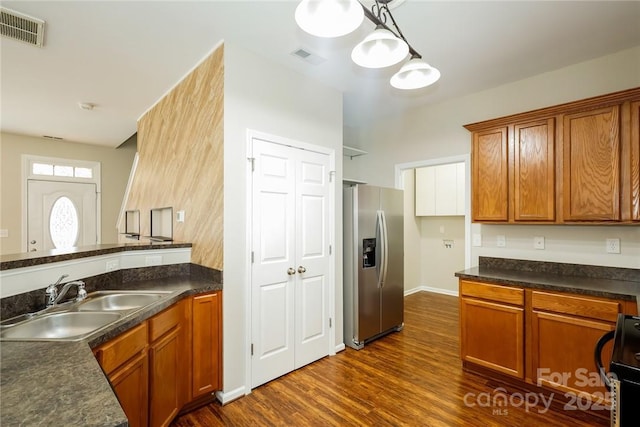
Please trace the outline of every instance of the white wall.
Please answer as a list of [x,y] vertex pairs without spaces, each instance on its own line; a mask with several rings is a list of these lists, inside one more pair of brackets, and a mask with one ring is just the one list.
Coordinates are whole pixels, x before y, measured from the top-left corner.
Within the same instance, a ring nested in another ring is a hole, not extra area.
[[[224,400],[237,397],[249,391],[245,389],[247,367],[245,361],[249,350],[246,332],[247,300],[249,296],[248,281],[248,251],[246,226],[247,216],[247,129],[336,149],[336,183],[342,182],[342,96],[339,92],[321,85],[301,75],[274,64],[256,55],[227,43],[225,47],[224,156],[224,315]],[[340,183],[336,188],[335,267],[336,311],[335,328],[337,345],[343,342],[342,332],[342,192]]]
[[[392,118],[378,122],[370,128],[345,132],[345,144],[366,150],[369,154],[350,160],[344,170],[352,178],[364,180],[375,185],[394,186],[394,166],[398,164],[470,153],[470,135],[463,125],[640,86],[640,46],[484,91],[412,111],[399,118]],[[478,256],[498,256],[640,268],[640,232],[637,227],[583,226],[538,226],[533,228],[525,226],[482,226],[474,223],[473,232],[486,234],[485,241],[490,242],[498,232],[506,236],[507,248],[493,248],[489,245],[472,249],[472,265],[477,265]],[[604,237],[621,237],[622,243],[622,255],[608,255],[604,253]],[[534,237],[532,233],[544,235],[547,240],[547,249],[540,251],[524,248],[528,244],[516,242]]]
[[[458,271],[465,269],[465,218],[461,216],[442,216],[440,217],[420,217],[421,233],[421,257],[420,261],[421,271],[421,285],[427,290],[438,289],[450,294],[458,294],[458,280],[454,274]],[[443,240],[453,241],[453,248],[448,248],[444,246]]]
[[[421,222],[420,218],[415,216],[415,174],[413,169],[403,170],[404,196],[404,280],[404,288],[405,294],[409,294],[418,291],[423,284],[421,273],[421,261],[422,257],[421,238]],[[349,162],[348,158],[345,162]]]

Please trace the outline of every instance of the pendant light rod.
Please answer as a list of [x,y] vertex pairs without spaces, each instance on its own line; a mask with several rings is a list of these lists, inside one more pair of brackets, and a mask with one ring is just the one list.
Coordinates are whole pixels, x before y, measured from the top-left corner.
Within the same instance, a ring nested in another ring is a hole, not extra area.
[[[372,10],[370,10],[361,3],[360,3],[363,9],[365,17],[377,26],[381,26],[391,32],[397,37],[401,38],[408,45],[411,58],[423,58],[410,44],[403,35],[387,5],[390,0],[375,0],[375,4],[372,6]],[[389,16],[392,22],[394,29],[390,28],[380,17],[382,15]],[[372,11],[377,8],[379,13],[377,15]],[[379,4],[382,3],[382,6]]]

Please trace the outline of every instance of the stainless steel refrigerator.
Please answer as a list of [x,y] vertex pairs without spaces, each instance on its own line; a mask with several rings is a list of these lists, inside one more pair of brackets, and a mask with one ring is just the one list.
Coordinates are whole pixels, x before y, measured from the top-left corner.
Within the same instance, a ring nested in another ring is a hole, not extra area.
[[404,295],[403,248],[403,190],[356,184],[343,187],[344,273],[344,344],[356,349],[362,349],[366,343],[389,332],[402,330],[403,324],[403,299]]

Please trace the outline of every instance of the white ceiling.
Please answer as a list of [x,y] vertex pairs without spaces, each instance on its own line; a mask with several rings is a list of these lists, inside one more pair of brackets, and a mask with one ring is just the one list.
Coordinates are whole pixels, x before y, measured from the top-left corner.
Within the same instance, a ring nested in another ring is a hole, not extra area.
[[[405,92],[391,88],[387,81],[400,65],[383,70],[363,70],[350,61],[350,50],[374,27],[367,19],[356,32],[338,39],[319,39],[306,34],[296,26],[293,16],[298,1],[2,1],[3,6],[46,21],[45,45],[42,49],[1,37],[1,131],[31,135],[52,135],[66,140],[116,147],[135,132],[137,119],[223,39],[344,92],[344,123],[350,126],[360,126],[419,106],[486,89],[634,46],[640,45],[640,1],[533,1],[463,2],[406,0],[393,11],[396,20],[411,45],[432,65],[441,70],[443,76],[435,85],[420,90]],[[319,65],[312,65],[290,54],[299,47],[327,59]],[[79,101],[97,104],[93,112],[79,109]]]

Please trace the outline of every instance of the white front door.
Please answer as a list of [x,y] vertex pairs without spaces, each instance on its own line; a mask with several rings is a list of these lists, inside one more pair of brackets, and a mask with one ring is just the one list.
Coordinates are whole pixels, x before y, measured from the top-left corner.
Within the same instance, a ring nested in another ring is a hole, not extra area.
[[253,253],[251,293],[252,309],[252,388],[262,384],[327,355],[329,351],[329,209],[329,155],[290,147],[254,138],[252,146],[255,168],[252,181],[252,249]]
[[29,180],[27,187],[27,247],[29,251],[39,251],[78,246],[95,245],[97,241],[97,197],[95,184],[54,181]]

